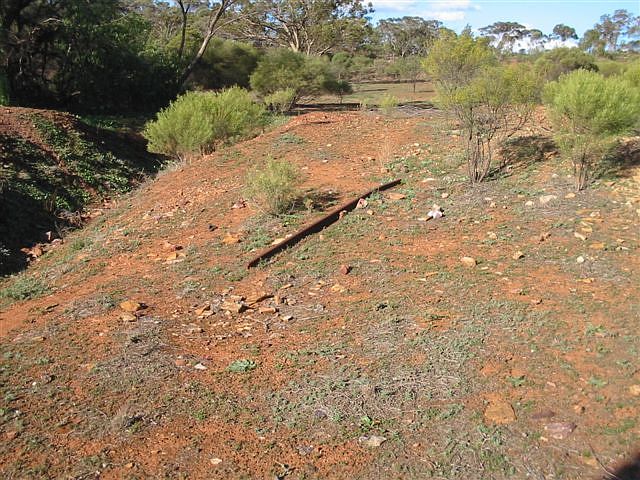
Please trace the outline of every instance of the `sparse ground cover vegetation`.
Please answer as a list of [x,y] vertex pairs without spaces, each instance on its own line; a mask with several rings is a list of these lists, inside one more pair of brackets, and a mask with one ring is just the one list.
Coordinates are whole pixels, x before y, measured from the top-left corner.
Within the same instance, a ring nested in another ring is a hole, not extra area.
[[[605,16],[580,38],[571,26],[557,23],[550,35],[511,21],[456,33],[437,21],[409,16],[369,22],[370,7],[358,0],[174,2],[108,0],[90,3],[29,1],[0,3],[3,27],[0,103],[63,107],[82,114],[0,106],[0,267],[11,275],[0,280],[0,478],[225,478],[572,479],[638,478],[634,455],[640,443],[639,304],[640,214],[638,18],[624,9]],[[401,184],[369,196],[335,222],[249,270],[246,263],[362,192],[395,178]],[[544,51],[553,44],[579,46]]]

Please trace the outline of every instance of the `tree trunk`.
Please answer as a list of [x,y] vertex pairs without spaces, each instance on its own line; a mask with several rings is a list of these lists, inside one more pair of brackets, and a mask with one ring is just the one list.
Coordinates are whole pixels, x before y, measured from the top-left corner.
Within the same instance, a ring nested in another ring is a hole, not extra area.
[[187,18],[188,13],[190,6],[185,7],[183,0],[178,0],[177,3],[180,8],[182,17],[181,34],[181,39],[179,48],[178,53],[178,59],[182,59],[183,54],[186,40]]
[[205,36],[201,45],[197,53],[185,69],[180,77],[179,86],[182,87],[193,70],[202,58],[211,40],[220,27],[219,23],[224,14],[237,0],[221,0],[220,4],[216,10],[212,11]]

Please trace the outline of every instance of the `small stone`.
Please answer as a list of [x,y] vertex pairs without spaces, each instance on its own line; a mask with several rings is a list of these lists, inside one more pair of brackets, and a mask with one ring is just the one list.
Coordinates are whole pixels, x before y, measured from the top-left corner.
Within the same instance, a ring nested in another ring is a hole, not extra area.
[[574,404],[573,407],[574,412],[578,414],[582,414],[585,412],[586,408],[584,405],[578,404]]
[[547,420],[552,418],[555,416],[555,412],[551,410],[542,410],[544,411],[537,412],[532,414],[530,418],[534,420]]
[[262,314],[272,314],[277,312],[277,308],[273,307],[262,307],[257,311]]
[[524,204],[526,207],[530,207],[534,205],[534,202],[530,200],[524,203],[526,204]]
[[540,205],[546,205],[555,200],[558,198],[556,195],[546,195],[539,197],[539,201]]
[[358,441],[365,446],[372,448],[376,448],[381,446],[387,439],[385,437],[374,435],[369,436],[363,436],[359,437]]
[[512,256],[512,257],[514,260],[518,260],[524,258],[525,255],[524,254],[522,251],[516,251]]
[[510,403],[505,401],[492,401],[486,408],[484,414],[485,419],[490,422],[501,425],[511,423],[516,420],[516,415]]
[[549,432],[550,436],[555,439],[561,440],[566,438],[574,431],[577,426],[576,424],[569,422],[556,422],[554,423],[546,424],[544,427],[545,431]]
[[576,194],[574,193],[569,193],[564,196],[565,199],[571,199],[576,197]]
[[449,193],[445,192],[441,194],[441,198],[444,199],[448,198],[450,195]]
[[225,301],[222,305],[221,309],[234,313],[240,313],[246,309],[245,305],[239,302],[233,302]]
[[494,232],[488,232],[487,235],[488,238],[492,240],[497,240],[498,237],[496,233]]
[[636,385],[631,385],[628,390],[629,390],[630,394],[634,396],[640,396],[640,384],[634,384]]
[[339,270],[342,275],[347,275],[350,273],[351,269],[351,268],[349,265],[343,264],[340,266],[340,270]]
[[223,460],[219,458],[215,458],[215,457],[210,459],[210,463],[215,466],[219,465]]
[[464,256],[466,257],[461,257],[460,260],[463,264],[465,266],[469,268],[475,267],[477,264],[477,262],[475,258]]
[[137,312],[143,309],[144,307],[143,303],[136,302],[129,300],[120,303],[120,308],[126,312]]
[[207,370],[207,367],[201,363],[196,363],[198,364],[194,365],[194,369],[202,371],[205,370]]
[[401,200],[406,199],[406,195],[404,194],[393,192],[391,192],[387,194],[387,198],[393,201],[397,201]]
[[574,232],[574,237],[579,239],[585,242],[586,238],[583,234],[576,232]]
[[137,321],[138,317],[132,313],[128,312],[125,312],[120,315],[120,319],[123,321],[129,322],[133,322]]
[[207,317],[212,316],[214,312],[213,311],[211,307],[211,305],[203,305],[205,306],[196,309],[194,313],[199,317],[203,318]]
[[343,293],[347,290],[346,289],[343,285],[339,284],[336,284],[332,286],[330,290],[333,292],[339,293]]
[[589,245],[590,250],[591,249],[598,250],[605,250],[606,246],[604,243],[600,242],[596,242]]
[[579,256],[578,258],[577,256],[576,262],[579,264],[581,264],[585,262],[585,258],[583,256]]
[[240,243],[241,239],[239,235],[233,235],[229,233],[223,238],[222,242],[227,245],[230,245]]

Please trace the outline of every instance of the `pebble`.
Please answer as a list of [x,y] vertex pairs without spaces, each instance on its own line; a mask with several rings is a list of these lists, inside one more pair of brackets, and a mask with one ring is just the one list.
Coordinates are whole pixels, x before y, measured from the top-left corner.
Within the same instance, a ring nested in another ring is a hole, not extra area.
[[464,256],[466,257],[461,257],[460,260],[463,264],[464,265],[469,268],[474,267],[477,265],[477,262],[475,258]]
[[379,447],[387,440],[385,437],[374,435],[369,436],[363,436],[359,437],[358,442],[368,447],[373,448]]

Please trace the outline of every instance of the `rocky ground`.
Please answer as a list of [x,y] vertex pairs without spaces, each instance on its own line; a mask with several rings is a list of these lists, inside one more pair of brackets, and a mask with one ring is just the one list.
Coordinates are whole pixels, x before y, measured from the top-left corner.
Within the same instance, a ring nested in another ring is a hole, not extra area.
[[[1,331],[0,470],[3,478],[334,478],[567,479],[606,478],[633,455],[640,442],[639,293],[640,279],[640,171],[633,163],[611,167],[589,190],[574,194],[570,169],[555,153],[542,115],[506,152],[510,165],[476,188],[466,182],[458,133],[440,112],[404,109],[389,117],[375,112],[307,113],[248,141],[165,171],[36,259],[27,271],[0,284]],[[305,206],[280,218],[266,217],[244,194],[247,171],[268,157],[290,159],[304,174]],[[403,185],[369,198],[366,205],[257,268],[248,271],[246,264],[256,252],[374,185],[399,177]],[[424,221],[434,202],[444,208],[444,218]]]

